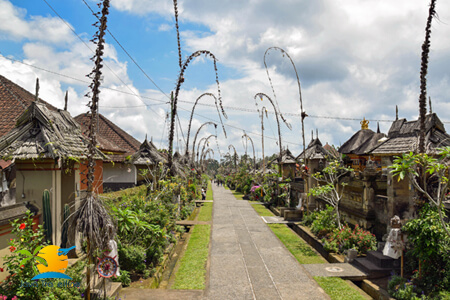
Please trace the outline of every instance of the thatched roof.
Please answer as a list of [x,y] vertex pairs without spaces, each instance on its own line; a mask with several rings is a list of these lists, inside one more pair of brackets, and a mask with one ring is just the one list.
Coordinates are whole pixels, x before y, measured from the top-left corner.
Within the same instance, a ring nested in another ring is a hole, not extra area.
[[321,141],[317,137],[316,139],[312,139],[310,143],[306,149],[305,150],[305,156],[303,152],[298,156],[296,157],[297,161],[301,161],[306,155],[306,159],[325,159],[332,156],[322,145]]
[[[295,157],[291,152],[289,149],[284,149],[286,150],[281,151],[281,163],[284,164],[296,164],[297,162],[295,159]],[[279,156],[278,156],[268,163],[270,164],[276,161],[278,162],[280,158]]]
[[185,171],[187,164],[184,163],[184,161],[185,157],[180,154],[179,152],[175,152],[175,153],[173,156],[173,163],[172,168],[174,172],[174,174],[182,177],[186,177],[186,173]]
[[[398,155],[412,151],[416,152],[418,148],[418,144],[420,128],[419,120],[411,121],[406,121],[406,119],[400,119],[393,122],[390,129],[386,140],[371,151],[372,154],[377,155]],[[443,124],[435,113],[426,116],[425,123],[426,134],[425,138],[426,152],[429,154],[435,154],[437,153],[436,149],[443,147],[450,146],[450,136],[446,132]]]
[[28,159],[49,158],[54,159],[61,158],[65,158],[85,159],[87,152],[87,143],[82,136],[80,128],[67,111],[62,110],[54,111],[48,109],[45,104],[33,102],[17,120],[16,127],[0,139],[0,157],[7,159],[12,158],[21,160]]
[[159,153],[156,147],[152,142],[152,141],[149,142],[146,137],[144,141],[140,146],[138,151],[133,154],[129,159],[133,164],[138,165],[155,165],[161,162],[165,163],[166,161],[164,157]]
[[339,153],[344,154],[354,154],[361,155],[366,154],[379,144],[379,140],[387,136],[383,133],[375,132],[369,129],[362,129],[357,132],[338,149]]

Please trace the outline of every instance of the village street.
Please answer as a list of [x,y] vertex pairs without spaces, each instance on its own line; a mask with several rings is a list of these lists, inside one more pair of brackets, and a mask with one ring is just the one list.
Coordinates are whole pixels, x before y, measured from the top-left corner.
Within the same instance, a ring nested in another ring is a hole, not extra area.
[[247,201],[237,200],[230,191],[221,186],[213,185],[214,201],[213,218],[209,262],[209,272],[205,291],[127,289],[126,293],[122,293],[122,299],[165,299],[321,299],[330,299],[325,293],[278,239]]

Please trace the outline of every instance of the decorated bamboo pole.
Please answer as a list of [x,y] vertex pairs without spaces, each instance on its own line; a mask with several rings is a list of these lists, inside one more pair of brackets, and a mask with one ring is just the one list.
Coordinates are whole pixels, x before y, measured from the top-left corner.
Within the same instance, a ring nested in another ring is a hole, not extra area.
[[104,37],[107,26],[107,16],[109,13],[110,0],[102,0],[103,5],[99,4],[102,8],[101,13],[94,14],[96,17],[101,16],[94,26],[98,26],[98,31],[96,32],[92,41],[97,47],[95,54],[91,59],[95,64],[92,72],[87,76],[93,80],[90,86],[91,92],[85,95],[91,99],[88,104],[90,108],[90,118],[88,127],[87,180],[87,188],[86,193],[82,199],[79,207],[71,216],[71,226],[69,226],[69,234],[75,236],[75,232],[80,232],[87,241],[87,250],[88,262],[86,278],[87,286],[85,295],[85,299],[90,299],[90,289],[92,256],[94,249],[102,247],[115,236],[115,229],[112,220],[103,205],[94,192],[94,184],[95,158],[98,154],[96,133],[97,135],[98,106],[102,74],[101,70],[103,66],[104,43],[105,43]]
[[237,172],[237,163],[236,161],[237,157],[237,153],[235,147],[231,144],[228,146],[228,150],[230,150],[230,147],[233,148],[234,152],[234,158],[235,172]]
[[195,146],[198,135],[202,128],[207,125],[214,125],[215,128],[217,128],[217,124],[213,122],[207,122],[203,124],[202,124],[197,131],[195,136],[192,148],[192,162],[195,162]]
[[[188,154],[189,147],[190,133],[194,112],[194,111],[199,100],[205,96],[209,96],[214,98],[215,102],[215,104],[219,117],[223,130],[226,139],[226,137],[227,137],[225,128],[221,118],[221,116],[218,105],[218,100],[213,93],[204,93],[198,97],[195,102],[191,112],[187,135],[186,146],[186,153],[189,158],[189,152]],[[226,119],[227,117],[224,110],[222,108],[222,114],[223,114]]]
[[256,163],[255,150],[253,142],[251,138],[244,132],[244,136],[243,134],[242,138],[246,138],[246,139],[250,140],[252,146],[253,154],[253,163],[255,172],[256,174]]
[[420,81],[419,111],[420,128],[419,139],[419,153],[425,153],[425,128],[426,106],[427,86],[427,82],[426,78],[428,71],[428,64],[430,48],[431,26],[432,20],[436,13],[435,8],[436,0],[431,0],[429,8],[429,12],[427,20],[425,32],[426,32],[425,39],[422,48],[421,62]]
[[263,167],[263,176],[265,173],[265,162],[264,145],[264,121],[263,123],[264,117],[264,113],[266,114],[266,118],[268,118],[267,114],[267,110],[265,106],[263,106],[261,112],[261,121],[262,139],[262,149]]

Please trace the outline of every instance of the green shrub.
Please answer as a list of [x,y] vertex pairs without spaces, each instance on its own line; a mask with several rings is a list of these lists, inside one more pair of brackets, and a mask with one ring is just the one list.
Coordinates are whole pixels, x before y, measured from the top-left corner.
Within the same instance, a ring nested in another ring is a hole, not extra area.
[[122,270],[139,272],[143,272],[146,268],[146,250],[142,246],[136,245],[131,245],[119,243],[118,248],[119,264]]
[[151,274],[151,271],[147,269],[143,271],[142,277],[145,279],[149,278]]
[[131,283],[130,273],[128,271],[120,269],[120,276],[114,277],[113,276],[112,281],[117,282],[121,282],[122,284],[122,286],[126,287],[130,285]]
[[317,213],[318,215],[319,211],[312,211],[308,213],[305,213],[302,219],[301,224],[304,226],[310,227],[315,219],[317,218]]
[[335,229],[337,228],[336,219],[336,215],[334,210],[333,207],[327,205],[325,209],[316,213],[315,218],[312,223],[311,226],[311,230],[314,234],[320,238],[331,232]]
[[418,297],[416,292],[415,291],[415,287],[412,283],[412,282],[406,279],[399,276],[393,275],[388,284],[388,288],[389,294],[393,297],[398,300],[424,299],[425,299],[424,296],[420,298]]
[[182,220],[186,219],[191,215],[195,208],[195,203],[190,203],[190,204],[183,206],[180,211],[180,219],[182,219]]
[[[444,230],[439,223],[439,214],[435,208],[425,205],[419,213],[418,218],[408,221],[401,229],[408,234],[408,239],[407,256],[413,264],[413,275],[412,279],[414,283],[428,295],[435,295],[442,291],[450,291],[450,239],[446,234]],[[421,261],[421,274],[418,274],[419,264]]]

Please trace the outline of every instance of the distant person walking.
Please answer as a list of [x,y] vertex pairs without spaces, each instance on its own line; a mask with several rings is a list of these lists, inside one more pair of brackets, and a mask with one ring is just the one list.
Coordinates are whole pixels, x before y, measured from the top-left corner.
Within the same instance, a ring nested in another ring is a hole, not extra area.
[[201,192],[202,198],[202,200],[206,200],[206,192],[204,188],[203,187]]

